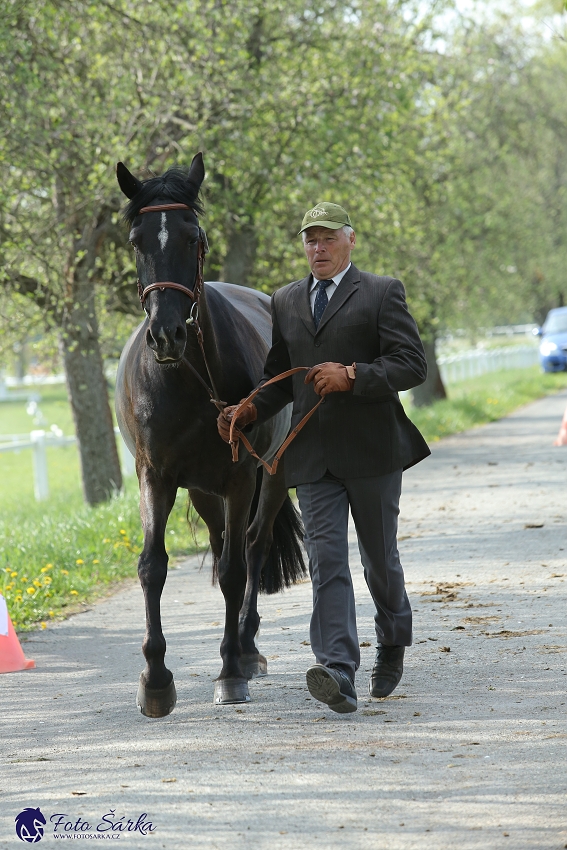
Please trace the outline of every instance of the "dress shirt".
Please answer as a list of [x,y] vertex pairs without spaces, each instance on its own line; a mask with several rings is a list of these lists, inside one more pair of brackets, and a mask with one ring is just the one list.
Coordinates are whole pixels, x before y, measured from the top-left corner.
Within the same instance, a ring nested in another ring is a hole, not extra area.
[[[334,281],[326,287],[327,296],[329,301],[336,290],[343,277],[348,271],[351,265],[350,261],[348,266],[342,271],[337,274],[332,279],[328,279]],[[319,281],[314,275],[310,289],[310,301],[311,311],[313,315],[315,300]]]

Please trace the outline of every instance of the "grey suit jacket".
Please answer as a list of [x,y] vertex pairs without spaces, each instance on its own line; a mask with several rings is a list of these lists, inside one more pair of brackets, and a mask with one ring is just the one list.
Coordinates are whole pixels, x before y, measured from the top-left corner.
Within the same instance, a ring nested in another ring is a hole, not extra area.
[[[431,454],[422,436],[407,417],[398,397],[398,392],[422,384],[427,374],[426,358],[416,325],[406,306],[404,287],[398,279],[361,272],[352,264],[328,304],[316,331],[309,302],[310,275],[275,292],[272,298],[272,346],[267,357],[263,382],[295,366],[311,366],[327,361],[349,365],[356,361],[356,379],[352,391],[331,393],[285,452],[286,481],[289,487],[318,480],[328,470],[339,478],[378,476],[411,466]],[[319,401],[312,384],[304,385],[305,373],[299,373],[258,393],[255,400],[260,424],[293,401],[292,428]]]

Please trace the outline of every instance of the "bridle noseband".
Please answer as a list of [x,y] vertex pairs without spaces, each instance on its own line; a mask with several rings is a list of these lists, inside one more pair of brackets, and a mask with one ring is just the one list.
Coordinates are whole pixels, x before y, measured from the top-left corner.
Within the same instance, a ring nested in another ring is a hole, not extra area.
[[[141,304],[145,311],[145,301],[148,294],[152,291],[158,289],[162,291],[168,288],[178,290],[189,296],[194,302],[194,304],[198,304],[204,281],[203,275],[204,259],[209,250],[207,238],[204,229],[199,226],[198,251],[198,267],[194,289],[192,290],[182,284],[170,281],[166,281],[156,282],[142,288],[139,278],[137,281],[138,293]],[[163,212],[171,210],[188,210],[192,209],[188,205],[180,203],[171,203],[144,207],[139,210],[138,215],[150,212],[158,211]]]

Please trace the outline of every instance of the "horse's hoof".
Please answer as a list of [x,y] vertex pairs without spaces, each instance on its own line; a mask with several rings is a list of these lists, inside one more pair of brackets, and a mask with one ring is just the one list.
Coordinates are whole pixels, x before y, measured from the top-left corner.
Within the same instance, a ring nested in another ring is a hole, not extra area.
[[137,694],[137,704],[142,714],[148,717],[157,718],[169,715],[173,710],[176,704],[177,696],[173,679],[167,687],[162,689],[151,689],[144,685],[141,676]]
[[267,660],[262,654],[258,653],[254,654],[250,653],[251,654],[242,654],[240,658],[240,666],[244,675],[248,679],[257,677],[266,676],[268,671],[267,666]]
[[222,705],[240,703],[245,703],[250,701],[250,697],[247,679],[230,678],[231,679],[219,679],[215,680],[214,699],[214,705]]

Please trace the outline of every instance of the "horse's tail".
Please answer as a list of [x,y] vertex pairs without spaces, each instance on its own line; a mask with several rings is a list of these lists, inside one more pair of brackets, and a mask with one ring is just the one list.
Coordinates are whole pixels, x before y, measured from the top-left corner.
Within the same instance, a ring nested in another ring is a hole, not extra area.
[[273,539],[267,560],[262,571],[259,588],[261,592],[268,594],[276,593],[303,579],[306,575],[306,571],[301,544],[303,540],[304,530],[301,516],[287,494],[285,500],[275,519],[273,529]]

